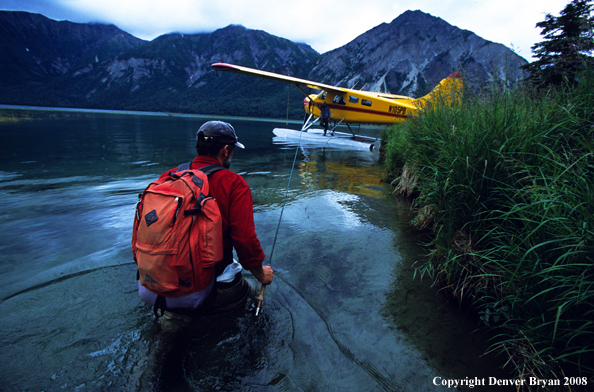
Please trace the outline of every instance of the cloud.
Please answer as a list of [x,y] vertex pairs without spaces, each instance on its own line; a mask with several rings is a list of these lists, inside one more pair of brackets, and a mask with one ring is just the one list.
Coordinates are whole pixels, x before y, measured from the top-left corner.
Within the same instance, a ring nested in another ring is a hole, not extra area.
[[69,9],[81,15],[85,15],[88,22],[97,22],[114,24],[124,30],[140,38],[149,40],[166,33],[175,32],[188,32],[211,31],[215,26],[215,18],[209,18],[205,9],[209,7],[207,3],[188,0],[162,1],[150,0],[139,1],[117,0],[103,0],[99,1],[81,0],[54,0],[60,7]]
[[334,49],[346,44],[365,32],[382,23],[389,23],[408,9],[417,9],[440,18],[453,25],[473,32],[487,40],[501,43],[509,47],[513,45],[523,57],[530,58],[532,45],[541,40],[540,30],[535,28],[536,23],[543,20],[547,12],[557,16],[569,0],[533,0],[518,2],[514,0],[487,1],[473,0],[418,0],[414,3],[397,0],[284,0],[109,0],[31,0],[26,2],[14,0],[0,0],[0,9],[17,9],[41,13],[53,19],[65,19],[80,23],[97,22],[113,24],[137,37],[150,40],[160,35],[173,32],[188,33],[210,32],[231,24],[240,24],[251,29],[263,30],[271,34],[298,42],[305,42],[321,53]]
[[531,55],[531,47],[542,40],[541,30],[536,28],[536,24],[544,19],[547,12],[557,16],[569,0],[550,0],[518,2],[514,0],[501,0],[497,2],[481,2],[479,7],[476,2],[465,2],[467,8],[460,14],[452,14],[448,22],[459,27],[472,31],[483,38],[503,44],[509,47],[513,46],[524,57],[528,59]]

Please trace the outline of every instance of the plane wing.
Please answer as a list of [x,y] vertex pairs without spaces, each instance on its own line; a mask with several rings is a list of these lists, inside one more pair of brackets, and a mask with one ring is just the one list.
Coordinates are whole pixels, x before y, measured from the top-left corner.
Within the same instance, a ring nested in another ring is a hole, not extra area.
[[314,89],[338,93],[346,92],[347,90],[342,88],[293,77],[274,73],[226,63],[216,63],[211,65],[212,68],[216,70],[240,74],[259,78],[272,80],[292,84],[298,86],[303,86]]

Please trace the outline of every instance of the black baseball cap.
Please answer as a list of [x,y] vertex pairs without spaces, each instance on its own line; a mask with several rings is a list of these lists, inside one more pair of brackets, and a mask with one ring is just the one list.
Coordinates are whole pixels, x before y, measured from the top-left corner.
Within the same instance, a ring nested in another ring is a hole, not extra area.
[[209,141],[226,144],[232,144],[242,149],[246,149],[244,145],[238,142],[234,128],[228,123],[221,121],[210,121],[203,124],[199,129],[196,135],[197,141],[201,138],[208,142]]

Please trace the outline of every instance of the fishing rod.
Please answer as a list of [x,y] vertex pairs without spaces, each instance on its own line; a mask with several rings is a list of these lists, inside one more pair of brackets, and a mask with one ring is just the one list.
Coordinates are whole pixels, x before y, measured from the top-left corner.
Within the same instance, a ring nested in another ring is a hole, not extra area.
[[[283,202],[279,219],[273,243],[269,260],[269,265],[271,265],[275,247],[278,236],[283,215],[287,199],[291,181],[299,149],[299,145],[300,139],[304,129],[307,129],[313,125],[313,123],[306,127],[310,120],[313,115],[311,113],[304,123],[300,131],[298,143],[297,143],[293,162],[287,186]],[[262,303],[264,299],[264,294],[266,286],[265,284],[262,284],[259,294],[257,298],[257,304],[255,314],[256,318],[259,315]],[[318,119],[313,122],[315,123]]]

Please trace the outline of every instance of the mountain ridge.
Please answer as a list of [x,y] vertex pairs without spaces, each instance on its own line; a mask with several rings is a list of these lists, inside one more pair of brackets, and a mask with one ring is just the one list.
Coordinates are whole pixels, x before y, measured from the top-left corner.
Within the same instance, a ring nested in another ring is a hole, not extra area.
[[[111,57],[119,52],[140,44],[144,41],[129,34],[113,25],[99,24],[80,24],[67,21],[54,21],[42,15],[16,11],[2,11],[0,15],[0,49],[6,58],[21,60],[16,64],[29,68],[32,74],[36,74],[41,77],[45,75],[62,75],[81,61],[89,61],[84,57],[93,50],[93,59],[99,60],[99,56]],[[3,60],[0,64],[0,75],[9,76],[12,71],[5,69],[10,62]],[[9,83],[15,81],[14,77],[8,78],[4,77],[3,81]]]
[[[517,67],[528,62],[503,45],[485,40],[469,30],[463,30],[451,25],[442,19],[417,10],[404,12],[390,23],[383,23],[356,38],[344,46],[322,54],[309,76],[319,81],[351,88],[358,83],[369,85],[368,89],[374,91],[407,95],[424,95],[444,77],[455,71],[463,71],[467,78],[478,79],[481,83],[487,80],[499,77],[515,82],[525,75]],[[499,70],[498,74],[494,74],[492,69]]]
[[[209,33],[186,34],[169,32],[150,41],[141,40],[112,25],[75,23],[64,21],[54,21],[41,15],[14,11],[0,11],[0,50],[7,54],[0,62],[0,80],[4,87],[0,93],[0,103],[45,106],[57,106],[108,109],[162,111],[268,117],[284,117],[287,113],[287,100],[302,102],[302,93],[283,84],[214,71],[209,66],[216,62],[226,62],[331,84],[396,94],[421,95],[434,87],[437,82],[454,71],[463,71],[478,85],[502,76],[513,83],[523,76],[514,70],[527,61],[504,46],[484,40],[468,30],[462,30],[438,18],[417,10],[407,11],[389,23],[383,23],[362,34],[346,45],[320,55],[305,43],[296,43],[260,30],[252,30],[240,25],[230,25]],[[289,109],[290,118],[302,118],[301,105],[293,104]]]

